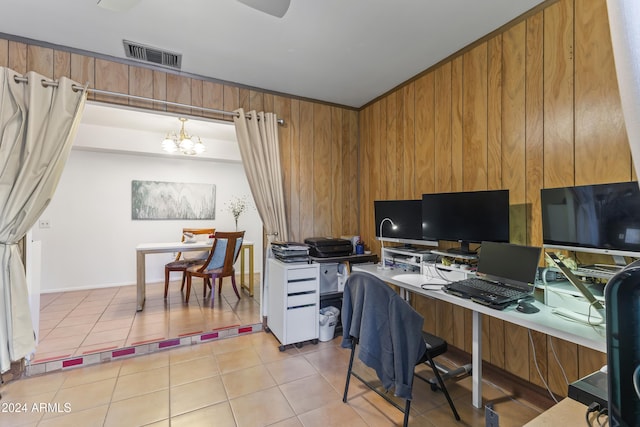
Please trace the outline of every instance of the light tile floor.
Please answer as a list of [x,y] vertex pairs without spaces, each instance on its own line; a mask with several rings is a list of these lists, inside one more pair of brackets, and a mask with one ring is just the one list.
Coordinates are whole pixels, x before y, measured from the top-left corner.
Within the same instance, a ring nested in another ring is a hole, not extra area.
[[[134,345],[142,342],[155,341],[195,334],[200,332],[261,323],[259,300],[259,285],[255,289],[253,298],[243,291],[239,300],[234,292],[229,278],[224,278],[221,297],[216,296],[213,309],[209,305],[208,292],[206,302],[202,296],[202,281],[194,281],[189,303],[185,304],[179,280],[170,282],[168,297],[164,300],[164,283],[147,283],[145,307],[143,311],[136,312],[136,285],[92,290],[45,294],[41,295],[39,344],[36,349],[34,364]],[[255,275],[255,283],[259,283],[259,275]]]
[[[350,351],[339,347],[340,339],[278,351],[278,341],[269,333],[256,333],[168,350],[111,362],[20,379],[2,387],[0,426],[190,426],[242,427],[265,426],[293,427],[364,426],[396,426],[402,424],[402,414],[373,392],[362,386],[357,379],[352,379],[348,403],[341,402]],[[463,420],[455,422],[443,394],[431,391],[425,383],[416,378],[410,426],[484,426],[484,411],[471,406],[470,377],[447,385]],[[492,378],[485,378],[483,390],[484,403],[493,403],[502,427],[521,426],[543,411],[529,402],[514,398],[489,382]]]
[[[1,401],[0,426],[210,426],[358,426],[390,426],[402,424],[402,413],[352,378],[348,404],[341,403],[349,352],[339,347],[339,340],[278,351],[279,343],[270,333],[260,332],[89,366],[24,378],[0,387]],[[202,285],[195,286],[189,305],[183,304],[179,281],[170,283],[169,297],[165,304],[162,284],[148,284],[145,311],[135,313],[135,286],[121,288],[42,295],[41,342],[37,350],[36,361],[68,355],[80,355],[111,347],[121,347],[152,339],[164,339],[228,326],[260,323],[259,297],[250,298],[245,292],[239,301],[227,281],[213,311],[202,299]],[[463,421],[456,423],[444,398],[440,393],[433,393],[428,385],[416,379],[410,426],[484,426],[484,411],[472,407],[470,394],[471,380],[467,378],[448,386]],[[492,402],[500,417],[500,426],[521,426],[544,410],[533,403],[515,398],[491,383],[491,378],[485,375],[483,391],[484,403]],[[366,368],[359,366],[359,372],[373,376]]]

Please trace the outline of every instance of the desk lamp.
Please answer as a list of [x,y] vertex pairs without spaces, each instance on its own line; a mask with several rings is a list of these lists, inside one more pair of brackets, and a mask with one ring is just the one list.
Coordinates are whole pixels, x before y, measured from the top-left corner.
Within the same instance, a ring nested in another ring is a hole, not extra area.
[[380,230],[379,236],[380,234],[381,248],[381,252],[382,264],[379,269],[388,269],[388,268],[385,263],[384,254],[384,250],[383,231],[383,225],[385,221],[389,221],[391,223],[393,231],[394,229],[395,231],[398,227],[389,217],[385,217],[380,223]]

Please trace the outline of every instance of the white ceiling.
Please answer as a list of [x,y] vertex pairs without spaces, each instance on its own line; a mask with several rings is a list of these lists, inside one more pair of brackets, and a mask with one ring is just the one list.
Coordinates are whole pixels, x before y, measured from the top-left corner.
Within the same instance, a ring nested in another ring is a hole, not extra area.
[[360,107],[417,74],[539,4],[542,0],[292,0],[291,6],[283,18],[277,18],[250,8],[234,0],[130,0],[133,6],[129,10],[115,12],[96,6],[97,0],[4,0],[0,17],[0,32],[124,59],[123,39],[182,54],[182,71],[189,73],[271,91],[354,107]]
[[168,154],[162,151],[161,143],[167,133],[171,131],[178,133],[181,125],[177,115],[146,111],[100,103],[86,102],[80,125],[74,143],[74,149],[109,152],[180,158],[186,160],[211,160],[241,163],[241,158],[236,138],[235,127],[232,123],[199,118],[189,118],[185,125],[185,131],[192,136],[198,136],[206,147],[206,152],[197,156],[184,156],[180,154]]

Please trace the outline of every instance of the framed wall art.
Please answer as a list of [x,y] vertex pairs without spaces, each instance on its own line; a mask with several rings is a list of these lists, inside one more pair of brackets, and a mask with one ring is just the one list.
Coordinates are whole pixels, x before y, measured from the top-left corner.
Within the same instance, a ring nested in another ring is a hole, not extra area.
[[214,184],[185,183],[154,181],[143,181],[133,180],[131,188],[132,199],[132,220],[215,220],[215,210],[216,188]]

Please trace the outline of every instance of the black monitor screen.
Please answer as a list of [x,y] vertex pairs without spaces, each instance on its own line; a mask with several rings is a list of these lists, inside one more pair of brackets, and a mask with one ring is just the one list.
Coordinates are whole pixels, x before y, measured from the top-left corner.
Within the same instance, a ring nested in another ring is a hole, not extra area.
[[421,200],[385,200],[383,201],[374,201],[376,231],[375,229],[376,237],[380,238],[380,224],[385,218],[389,218],[397,226],[394,230],[390,221],[385,221],[382,225],[382,238],[410,240],[422,240],[422,216],[421,209],[422,205]]
[[590,249],[607,253],[624,252],[640,252],[640,190],[637,182],[616,183],[554,188],[541,190],[541,199],[543,234],[543,241],[546,246],[566,247],[568,249]]
[[483,241],[504,242],[509,242],[509,190],[489,190],[487,191],[479,191],[448,193],[422,194],[422,233],[423,239],[434,240],[457,241],[461,243],[463,252],[468,251],[468,243],[479,243]]

